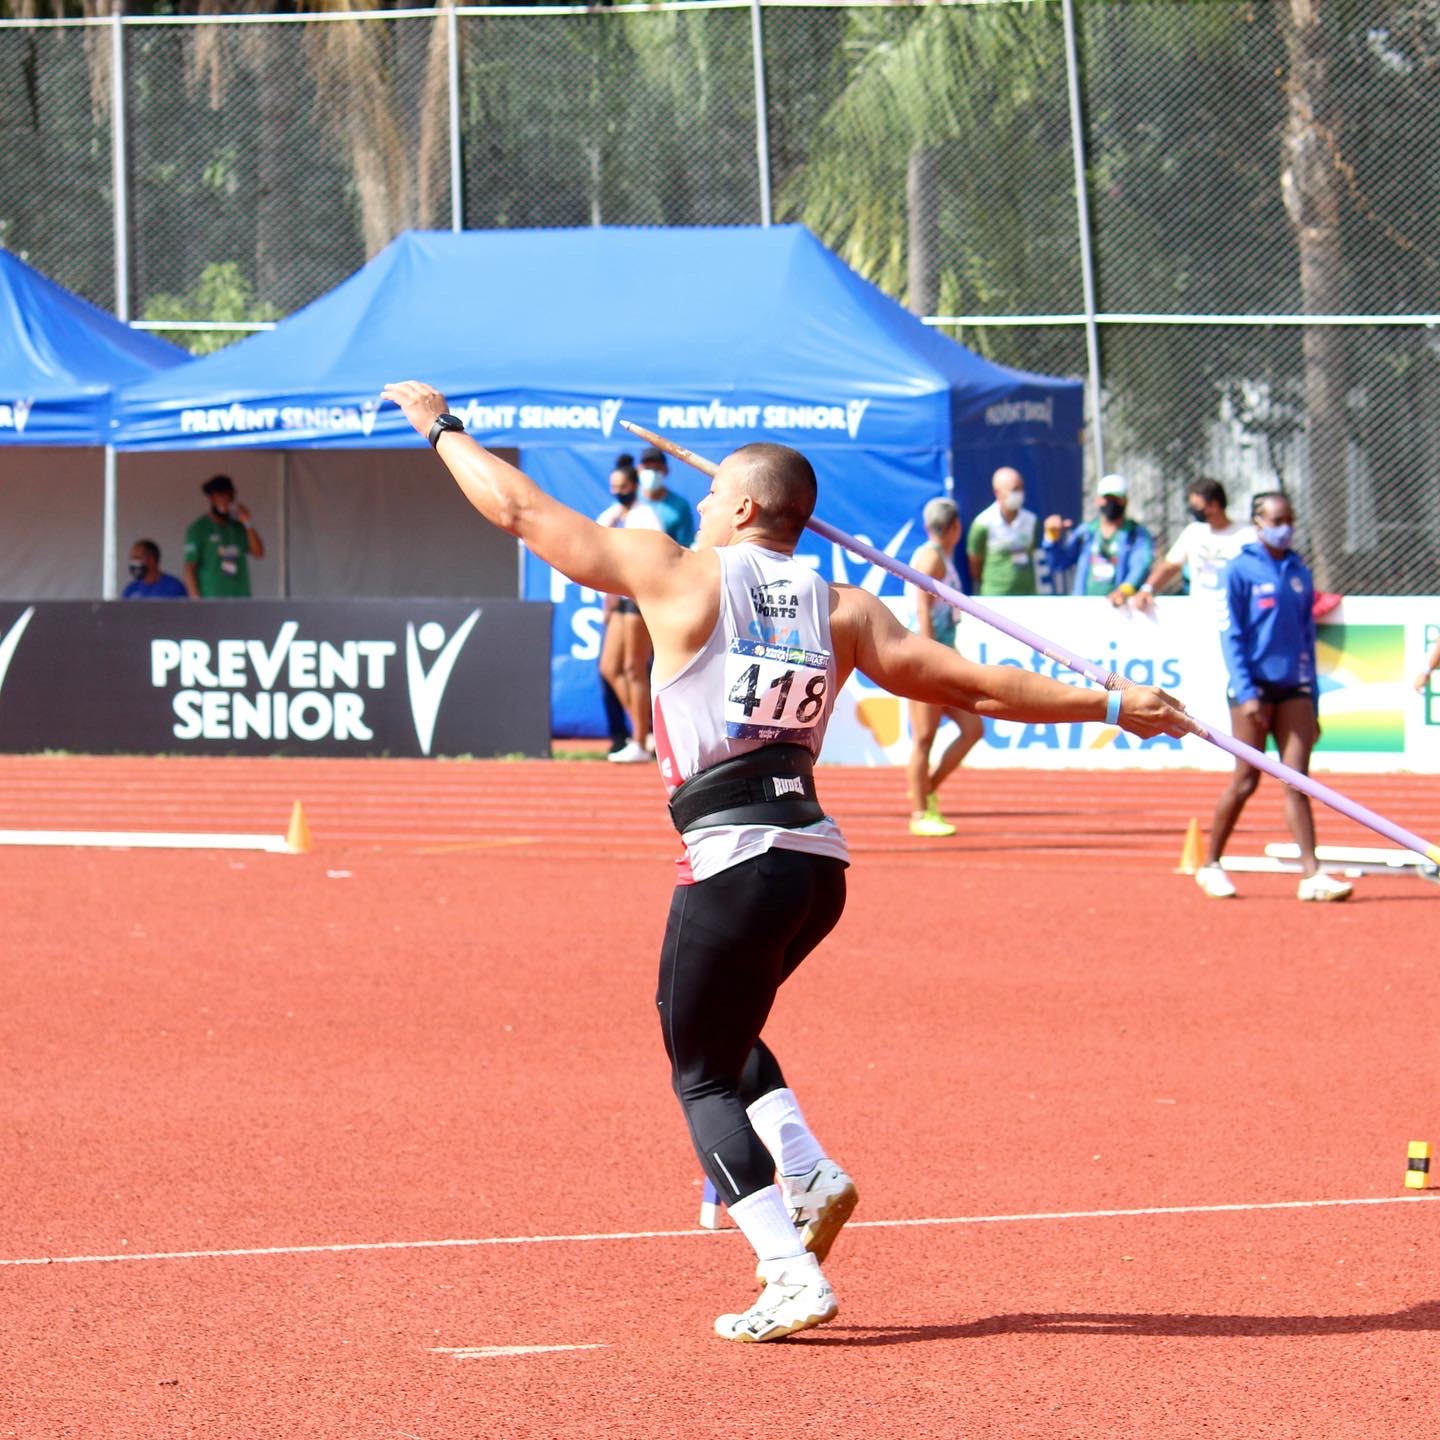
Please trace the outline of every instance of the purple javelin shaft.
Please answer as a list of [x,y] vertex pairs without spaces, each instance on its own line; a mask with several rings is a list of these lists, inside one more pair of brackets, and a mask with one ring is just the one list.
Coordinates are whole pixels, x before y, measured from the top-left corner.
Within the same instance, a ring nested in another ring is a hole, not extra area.
[[[815,517],[807,525],[817,535],[892,573],[977,618],[1055,662],[1103,686],[1127,686],[1131,683],[1076,655],[995,612],[948,585],[925,574]],[[1440,864],[1440,848],[1323,784],[1222,731],[1213,729],[1191,716],[1192,733],[1400,845],[1427,858],[1433,864]]]

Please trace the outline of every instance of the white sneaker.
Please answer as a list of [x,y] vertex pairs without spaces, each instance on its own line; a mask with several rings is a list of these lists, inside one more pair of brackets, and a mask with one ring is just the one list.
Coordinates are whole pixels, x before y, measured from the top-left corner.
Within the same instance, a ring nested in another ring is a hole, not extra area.
[[858,1203],[858,1191],[851,1177],[832,1161],[823,1160],[804,1176],[779,1176],[783,1197],[806,1249],[819,1263],[825,1260],[836,1238]]
[[1351,896],[1353,888],[1349,883],[1323,871],[1317,871],[1315,874],[1302,878],[1297,889],[1297,897],[1302,901],[1343,901]]
[[626,742],[621,748],[607,755],[607,760],[616,763],[639,763],[652,762],[655,758],[653,754],[644,747],[631,739]]
[[761,1262],[760,1269],[766,1281],[765,1289],[750,1308],[742,1314],[725,1314],[716,1319],[714,1329],[721,1338],[748,1343],[771,1341],[824,1323],[839,1314],[834,1292],[825,1278],[815,1257],[808,1254],[775,1261]]
[[[858,1203],[858,1191],[850,1176],[829,1159],[822,1161],[804,1175],[777,1177],[784,1201],[804,1247],[819,1263],[825,1260],[836,1238]],[[763,1288],[766,1283],[763,1263],[756,1268],[756,1283]]]
[[1234,898],[1238,891],[1220,865],[1204,865],[1197,870],[1194,877],[1198,886],[1211,898]]

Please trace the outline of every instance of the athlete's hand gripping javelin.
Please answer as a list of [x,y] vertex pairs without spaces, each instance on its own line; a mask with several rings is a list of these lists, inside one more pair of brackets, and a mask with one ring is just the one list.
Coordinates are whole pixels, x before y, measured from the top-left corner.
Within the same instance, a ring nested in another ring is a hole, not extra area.
[[[696,549],[686,550],[658,531],[605,528],[549,496],[526,475],[457,429],[436,436],[437,453],[471,503],[491,522],[521,539],[532,552],[576,583],[608,593],[632,596],[641,608],[654,642],[656,687],[678,673],[705,644],[720,616],[720,570],[716,548],[750,542],[790,554],[814,503],[813,483],[798,519],[769,462],[781,447],[744,447],[713,468],[711,492],[701,501]],[[903,626],[880,600],[855,586],[832,585],[830,618],[837,686],[855,669],[892,694],[932,704],[958,706],[992,718],[1034,723],[1102,721],[1109,713],[1120,727],[1142,738],[1163,734],[1178,737],[1194,729],[1177,700],[1154,687],[1129,685],[1116,694],[1054,680],[1016,667],[978,665]],[[398,405],[419,434],[428,438],[438,416],[448,412],[445,397],[428,384],[408,381],[387,385],[382,396]]]

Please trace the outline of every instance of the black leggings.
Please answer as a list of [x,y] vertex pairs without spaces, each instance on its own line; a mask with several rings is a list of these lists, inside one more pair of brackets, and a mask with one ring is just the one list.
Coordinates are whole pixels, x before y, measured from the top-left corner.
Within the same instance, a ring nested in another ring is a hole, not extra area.
[[749,1124],[745,1107],[785,1083],[777,1060],[759,1038],[780,985],[839,921],[847,895],[844,862],[791,849],[774,848],[695,884],[675,888],[661,956],[657,1002],[672,1078],[700,1162],[721,1197],[732,1203],[772,1183],[774,1161]]

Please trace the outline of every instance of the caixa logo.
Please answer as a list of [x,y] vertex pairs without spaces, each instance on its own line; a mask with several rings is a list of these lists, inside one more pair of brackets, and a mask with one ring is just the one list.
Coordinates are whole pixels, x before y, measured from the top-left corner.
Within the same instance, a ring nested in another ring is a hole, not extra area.
[[[180,741],[372,741],[375,737],[366,702],[395,683],[397,643],[382,639],[318,640],[301,637],[299,622],[291,620],[282,623],[272,644],[255,638],[216,640],[161,637],[150,641],[150,684],[172,692],[173,736]],[[404,676],[411,717],[421,754],[430,755],[439,709],[456,662],[481,613],[477,607],[448,635],[438,621],[406,624]]]

